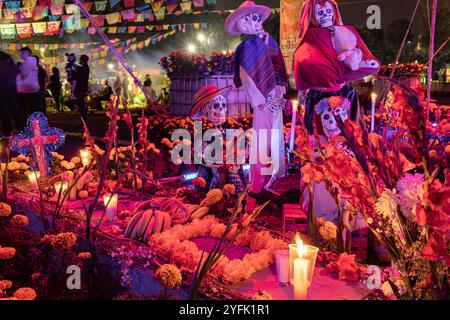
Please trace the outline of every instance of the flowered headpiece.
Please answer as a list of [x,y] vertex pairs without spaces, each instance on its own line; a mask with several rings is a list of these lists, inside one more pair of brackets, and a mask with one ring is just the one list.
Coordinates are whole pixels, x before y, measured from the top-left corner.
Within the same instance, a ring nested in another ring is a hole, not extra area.
[[315,107],[315,112],[316,114],[320,114],[325,110],[327,110],[330,106],[331,108],[332,109],[336,109],[340,108],[345,110],[348,111],[350,110],[351,104],[350,100],[344,97],[338,96],[330,96],[332,97],[322,99],[322,100],[317,103]]

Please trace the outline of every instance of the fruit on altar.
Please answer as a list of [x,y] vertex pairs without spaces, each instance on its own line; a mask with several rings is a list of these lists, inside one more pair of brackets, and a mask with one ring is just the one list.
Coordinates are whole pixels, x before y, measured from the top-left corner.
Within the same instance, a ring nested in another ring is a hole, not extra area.
[[125,231],[124,236],[130,238],[134,240],[141,240],[146,243],[149,239],[151,235],[157,233],[170,229],[172,226],[172,219],[168,213],[158,210],[147,209],[146,211],[139,211],[130,221]]
[[86,199],[90,196],[89,195],[88,191],[84,190],[80,190],[78,193],[78,198],[81,199]]
[[143,211],[139,211],[134,215],[128,224],[124,234],[124,236],[128,238],[132,236],[131,235],[133,231],[140,219],[143,215],[144,213]]
[[141,178],[138,177],[137,176],[135,181],[133,177],[132,180],[132,187],[137,189],[138,190],[142,188],[143,183]]
[[192,213],[190,217],[190,219],[191,221],[202,218],[203,217],[209,212],[209,208],[207,207],[200,207]]

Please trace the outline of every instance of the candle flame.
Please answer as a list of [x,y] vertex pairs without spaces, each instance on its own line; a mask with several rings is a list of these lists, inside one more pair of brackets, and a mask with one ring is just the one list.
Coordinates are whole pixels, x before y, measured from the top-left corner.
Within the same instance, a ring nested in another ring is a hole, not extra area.
[[306,251],[306,247],[303,244],[303,242],[300,237],[298,233],[296,234],[296,238],[295,240],[297,245],[298,255],[300,259],[301,259]]
[[293,111],[297,111],[299,102],[298,101],[297,99],[294,99],[290,102],[292,103],[292,107]]
[[90,156],[90,152],[88,150],[84,149],[82,149],[81,151],[80,149],[80,154],[82,158],[89,158]]
[[374,91],[371,95],[373,100],[375,100],[377,97],[377,95]]

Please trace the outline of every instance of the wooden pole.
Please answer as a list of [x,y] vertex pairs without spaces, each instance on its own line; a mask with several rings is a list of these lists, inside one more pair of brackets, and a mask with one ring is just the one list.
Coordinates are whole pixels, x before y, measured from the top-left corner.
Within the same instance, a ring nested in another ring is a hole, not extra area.
[[432,73],[433,65],[434,52],[435,36],[436,24],[437,6],[438,2],[437,0],[433,0],[433,6],[431,24],[430,36],[429,59],[428,63],[427,82],[427,89],[426,112],[426,120],[430,119],[429,118],[429,117],[431,94]]

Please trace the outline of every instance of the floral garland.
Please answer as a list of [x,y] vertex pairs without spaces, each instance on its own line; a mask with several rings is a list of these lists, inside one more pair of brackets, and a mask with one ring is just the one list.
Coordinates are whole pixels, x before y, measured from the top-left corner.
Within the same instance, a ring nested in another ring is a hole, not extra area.
[[[220,238],[225,230],[226,226],[213,216],[208,216],[202,219],[193,221],[192,223],[185,225],[176,225],[171,229],[158,234],[154,234],[150,239],[149,244],[155,250],[159,253],[169,258],[171,262],[191,272],[195,271],[202,255],[202,251],[198,249],[197,245],[189,239],[201,237],[207,237]],[[286,248],[287,244],[283,241],[272,237],[267,231],[257,231],[248,229],[236,238],[235,244],[241,246],[248,246],[252,250],[241,259],[236,259],[230,260],[224,256],[211,271],[212,275],[227,284],[233,284],[247,279],[254,273],[268,266],[274,262],[275,255],[275,251],[279,249]],[[228,240],[236,233],[232,231]],[[237,223],[232,227],[237,230]]]

